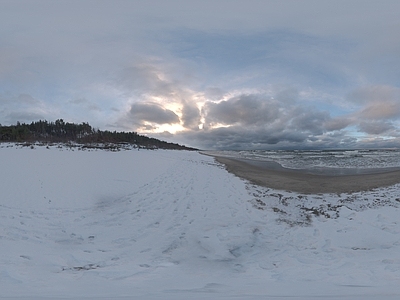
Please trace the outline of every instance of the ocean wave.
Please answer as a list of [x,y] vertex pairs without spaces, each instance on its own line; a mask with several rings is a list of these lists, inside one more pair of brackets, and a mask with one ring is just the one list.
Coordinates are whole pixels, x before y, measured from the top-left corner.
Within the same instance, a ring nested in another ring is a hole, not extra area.
[[316,168],[381,168],[400,167],[400,149],[363,149],[361,150],[281,150],[279,151],[273,150],[229,151],[212,151],[215,155],[232,157],[266,161],[273,161],[279,163],[284,167],[293,169]]

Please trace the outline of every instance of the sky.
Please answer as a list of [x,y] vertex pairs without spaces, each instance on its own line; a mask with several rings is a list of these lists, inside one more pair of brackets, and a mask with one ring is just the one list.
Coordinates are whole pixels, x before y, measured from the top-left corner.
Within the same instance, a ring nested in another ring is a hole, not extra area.
[[60,118],[67,122],[87,122],[100,130],[133,131],[153,137],[202,149],[295,149],[400,147],[400,0],[373,1],[369,0],[201,0],[128,0],[0,0],[0,124],[7,125],[43,120],[54,121]]

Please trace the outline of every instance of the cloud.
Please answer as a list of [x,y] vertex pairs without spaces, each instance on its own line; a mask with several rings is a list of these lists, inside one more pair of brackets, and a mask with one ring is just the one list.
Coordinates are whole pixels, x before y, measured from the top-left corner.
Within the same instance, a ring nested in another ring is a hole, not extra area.
[[368,85],[366,86],[362,86],[354,90],[348,95],[347,99],[352,102],[359,104],[389,102],[396,100],[400,100],[400,89],[392,86],[386,85]]
[[260,124],[268,124],[273,122],[277,118],[281,104],[273,99],[260,98],[259,95],[249,94],[244,94],[219,102],[207,101],[203,108],[203,114],[204,112],[207,128],[216,124],[230,125],[239,124],[245,126]]
[[123,96],[132,102],[128,116],[123,116],[117,123],[129,127],[129,124],[140,124],[141,128],[148,130],[151,127],[143,127],[145,122],[150,122],[153,124],[151,128],[157,128],[161,125],[166,124],[172,125],[177,124],[188,130],[198,130],[201,122],[201,117],[199,107],[199,101],[203,101],[203,94],[192,90],[187,86],[191,79],[176,79],[172,74],[176,73],[176,70],[171,70],[169,66],[159,61],[155,62],[149,61],[145,63],[139,63],[128,68],[124,68],[114,82],[116,87],[123,90]]
[[395,125],[394,127],[393,124],[387,122],[377,121],[370,121],[366,122],[364,121],[359,123],[359,131],[364,132],[368,134],[375,135],[379,135],[395,129]]
[[262,92],[257,94],[241,94],[222,101],[207,101],[202,110],[202,116],[205,122],[205,127],[201,130],[176,133],[177,141],[185,141],[200,148],[219,149],[258,149],[275,147],[300,148],[321,142],[328,132],[326,125],[331,119],[328,113],[311,108],[305,109],[294,99],[287,101],[278,101]]
[[89,101],[87,99],[83,98],[76,98],[78,99],[69,100],[69,104],[70,103],[74,105],[85,105],[89,104]]
[[391,86],[383,85],[376,85],[374,86],[365,86],[359,87],[351,92],[347,97],[348,101],[353,104],[353,111],[343,115],[335,117],[329,117],[324,120],[324,126],[326,131],[339,131],[351,126],[358,128],[358,132],[364,133],[370,135],[388,134],[393,135],[399,129],[396,126],[395,122],[400,116],[400,89]]
[[[206,100],[200,112],[194,97],[181,103],[180,115],[167,108],[160,103],[137,102],[132,104],[128,113],[124,119],[125,124],[133,124],[138,128],[145,130],[153,130],[164,124],[178,124],[183,126],[184,130],[176,132],[173,137],[178,142],[184,141],[201,148],[228,148],[232,149],[259,148],[281,145],[288,147],[300,147],[320,140],[323,135],[327,133],[326,125],[331,119],[328,113],[311,108],[306,109],[300,105],[295,98],[286,97],[285,101],[280,101],[264,93],[248,93],[237,95],[222,101],[216,101]],[[286,94],[295,97],[298,93],[289,92]],[[205,126],[200,129],[199,124],[202,120]],[[279,94],[285,94],[281,89]],[[160,137],[166,135],[159,133]]]
[[364,119],[376,120],[393,119],[400,117],[400,88],[395,87],[386,85],[374,85],[372,86],[364,86],[359,88],[355,90],[349,94],[348,99],[354,103],[361,106],[361,108],[357,114],[359,118]]
[[30,95],[26,94],[20,94],[17,98],[16,100],[21,103],[29,104],[33,105],[38,104],[41,102],[35,99]]
[[1,105],[0,114],[0,120],[3,125],[8,124],[15,124],[16,122],[20,122],[29,123],[34,120],[44,119],[50,115],[51,109],[42,101],[35,98],[31,95],[22,93],[17,95],[7,94],[0,95],[0,101]]
[[[300,93],[291,91],[286,92],[281,90],[272,95],[264,93],[249,93],[241,94],[219,101],[206,101],[201,112],[205,123],[204,128],[195,132],[189,131],[177,133],[176,138],[178,142],[185,142],[200,148],[211,149],[259,149],[288,148],[292,149],[311,148],[346,148],[362,147],[362,145],[394,145],[398,141],[399,129],[390,119],[397,120],[398,112],[398,106],[394,97],[386,97],[384,103],[375,99],[383,99],[372,97],[367,93],[370,98],[355,101],[358,105],[357,109],[345,115],[333,117],[327,111],[306,105],[299,101]],[[387,140],[378,139],[379,135],[392,136],[390,144]],[[356,127],[361,134],[354,136],[349,132]],[[291,95],[283,98],[282,95]],[[278,100],[281,96],[282,100]]]
[[198,130],[201,122],[201,118],[200,111],[195,102],[193,101],[183,101],[183,107],[181,111],[182,115],[181,121],[182,119],[183,124],[182,124],[184,128],[192,130]]
[[400,102],[378,102],[370,104],[359,112],[360,117],[364,119],[378,120],[398,118],[400,115]]
[[348,116],[341,116],[339,117],[329,119],[331,120],[326,120],[325,125],[326,130],[329,131],[338,131],[343,129],[351,125],[355,122],[353,118]]
[[309,109],[307,110],[303,108],[298,108],[292,112],[290,127],[294,130],[307,133],[309,135],[319,135],[323,134],[326,130],[326,122],[329,122],[330,118],[329,114],[326,112],[317,111],[313,109]]
[[282,130],[276,130],[276,128],[260,128],[254,129],[238,126],[234,126],[230,127],[223,127],[197,131],[195,132],[178,132],[175,136],[176,141],[182,143],[189,143],[192,145],[201,149],[262,149],[299,148],[310,147],[309,138],[306,132],[302,132],[285,128]]
[[209,101],[204,105],[203,112],[207,127],[219,126],[218,124],[230,126],[243,126],[249,128],[258,127],[262,128],[269,127],[278,130],[282,130],[289,129],[298,132],[306,132],[310,134],[321,134],[325,129],[325,123],[329,121],[330,117],[328,113],[319,111],[315,109],[301,107],[292,97],[290,101],[279,101],[274,97],[270,97],[264,94],[244,94],[219,102],[213,102]]
[[26,123],[30,123],[33,120],[43,120],[45,119],[45,115],[39,113],[27,111],[21,111],[19,112],[13,112],[8,114],[4,116],[4,118],[7,122],[12,124],[16,124],[16,122]]
[[161,69],[154,65],[142,63],[128,68],[124,68],[121,72],[116,80],[117,84],[128,92],[132,93],[147,94],[149,93],[154,96],[161,96],[165,97],[173,95],[174,88],[172,83],[165,79]]
[[0,103],[11,105],[19,105],[30,106],[39,105],[40,103],[40,101],[39,101],[30,95],[28,94],[19,94],[18,96],[8,95],[6,95],[0,96]]
[[392,121],[396,121],[400,116],[400,89],[392,86],[384,85],[370,85],[360,87],[349,93],[347,99],[352,103],[357,104],[356,110],[346,116],[342,116],[335,119],[330,120],[327,127],[330,130],[339,130],[351,125],[358,127],[358,131],[369,135],[394,134],[398,129]]
[[166,109],[155,103],[132,103],[128,116],[133,123],[140,123],[147,122],[159,124],[179,124],[180,121],[178,115],[171,110]]
[[67,102],[73,105],[80,106],[84,108],[88,111],[97,112],[101,112],[102,110],[102,108],[98,105],[84,98],[77,98],[79,99],[70,100]]
[[221,89],[222,88],[214,87],[207,87],[204,92],[204,96],[206,99],[213,100],[221,100],[226,93],[226,92]]

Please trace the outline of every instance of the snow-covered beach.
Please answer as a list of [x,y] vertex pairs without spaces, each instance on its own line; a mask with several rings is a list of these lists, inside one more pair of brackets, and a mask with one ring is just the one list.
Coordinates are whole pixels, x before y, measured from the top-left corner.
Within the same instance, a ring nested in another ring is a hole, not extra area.
[[195,152],[155,150],[109,151],[51,146],[22,147],[14,144],[0,144],[1,180],[0,225],[0,299],[195,299],[398,299],[400,295],[400,225],[398,218],[400,211],[400,184],[370,190],[350,193],[301,194],[258,186],[234,176],[212,157]]

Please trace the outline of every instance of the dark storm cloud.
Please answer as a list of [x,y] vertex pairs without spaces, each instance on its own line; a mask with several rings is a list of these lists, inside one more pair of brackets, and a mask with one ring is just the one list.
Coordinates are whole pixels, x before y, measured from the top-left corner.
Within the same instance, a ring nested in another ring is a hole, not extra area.
[[[399,135],[393,123],[383,120],[375,120],[368,118],[368,110],[362,105],[360,110],[348,115],[333,118],[327,111],[322,111],[315,108],[300,105],[295,96],[298,94],[294,93],[285,101],[277,101],[275,97],[271,97],[261,94],[247,94],[239,95],[223,101],[215,102],[207,101],[202,112],[206,125],[204,129],[198,132],[188,132],[177,134],[178,140],[206,149],[252,149],[275,148],[346,148],[362,147],[363,143],[359,141],[359,138],[350,136],[346,128],[353,126],[357,127],[358,131],[372,136],[368,139],[368,145],[372,145],[373,140],[375,145],[389,144],[376,136],[386,134],[393,136]],[[373,116],[377,118],[389,116],[389,111],[395,111],[396,106],[389,110],[385,107],[390,107],[387,102],[380,108],[376,107],[376,111]],[[371,107],[374,102],[370,101],[367,107]],[[365,118],[360,118],[361,114]],[[392,145],[396,140],[392,140]]]
[[[267,128],[256,130],[256,131],[239,127],[230,127],[228,128],[219,128],[206,131],[199,131],[195,133],[182,132],[175,134],[172,140],[179,143],[188,144],[204,150],[214,149],[221,150],[229,149],[233,150],[270,149],[329,149],[343,148],[346,149],[363,147],[364,143],[360,143],[356,137],[349,136],[347,131],[343,131],[327,132],[319,136],[313,135],[309,135],[305,132],[290,130],[276,130]],[[374,142],[370,141],[368,145],[373,147],[396,145],[396,140],[392,140],[390,144],[386,141],[381,141],[375,140]]]
[[180,122],[178,116],[172,111],[164,108],[157,104],[153,103],[135,103],[131,105],[129,113],[129,117],[134,123],[147,121],[148,122],[159,124],[175,124]]
[[201,117],[199,109],[195,103],[193,102],[187,101],[183,101],[182,105],[183,105],[181,113],[182,113],[182,120],[183,124],[182,124],[186,129],[197,130],[199,129],[199,126],[201,122]]
[[200,131],[189,133],[184,132],[176,134],[177,141],[188,143],[202,149],[261,149],[285,147],[295,148],[306,144],[308,137],[306,133],[287,130],[274,130],[274,128],[260,128],[255,130],[237,126],[234,126],[226,128],[217,128],[204,131]]
[[[255,94],[245,94],[215,103],[210,101],[206,103],[202,113],[206,124],[205,128],[196,132],[176,133],[177,138],[201,148],[212,149],[257,149],[278,147],[293,148],[312,147],[309,145],[327,143],[332,144],[339,141],[343,136],[329,136],[326,126],[332,120],[327,112],[310,108],[306,109],[296,103],[295,98],[285,102],[277,101],[265,95]],[[219,124],[223,126],[216,128],[212,126]]]
[[232,124],[251,125],[262,124],[264,125],[273,122],[278,116],[281,104],[273,99],[263,99],[256,95],[242,95],[216,103],[210,101],[206,102],[203,110],[206,117],[206,125],[208,126],[213,124],[234,125]]
[[307,108],[300,106],[291,97],[291,101],[278,101],[274,98],[263,95],[249,94],[234,97],[217,103],[211,102],[207,102],[203,110],[205,115],[205,120],[209,127],[213,124],[249,126],[262,128],[267,126],[281,130],[288,129],[299,132],[308,132],[314,134],[320,134],[324,131],[325,123],[329,121],[330,117],[328,113],[315,110],[311,108]]
[[311,135],[319,135],[323,134],[326,130],[325,125],[326,127],[326,122],[330,122],[330,115],[326,112],[322,112],[311,109],[298,108],[293,111],[290,122],[290,128],[294,129],[294,130],[307,133]]

